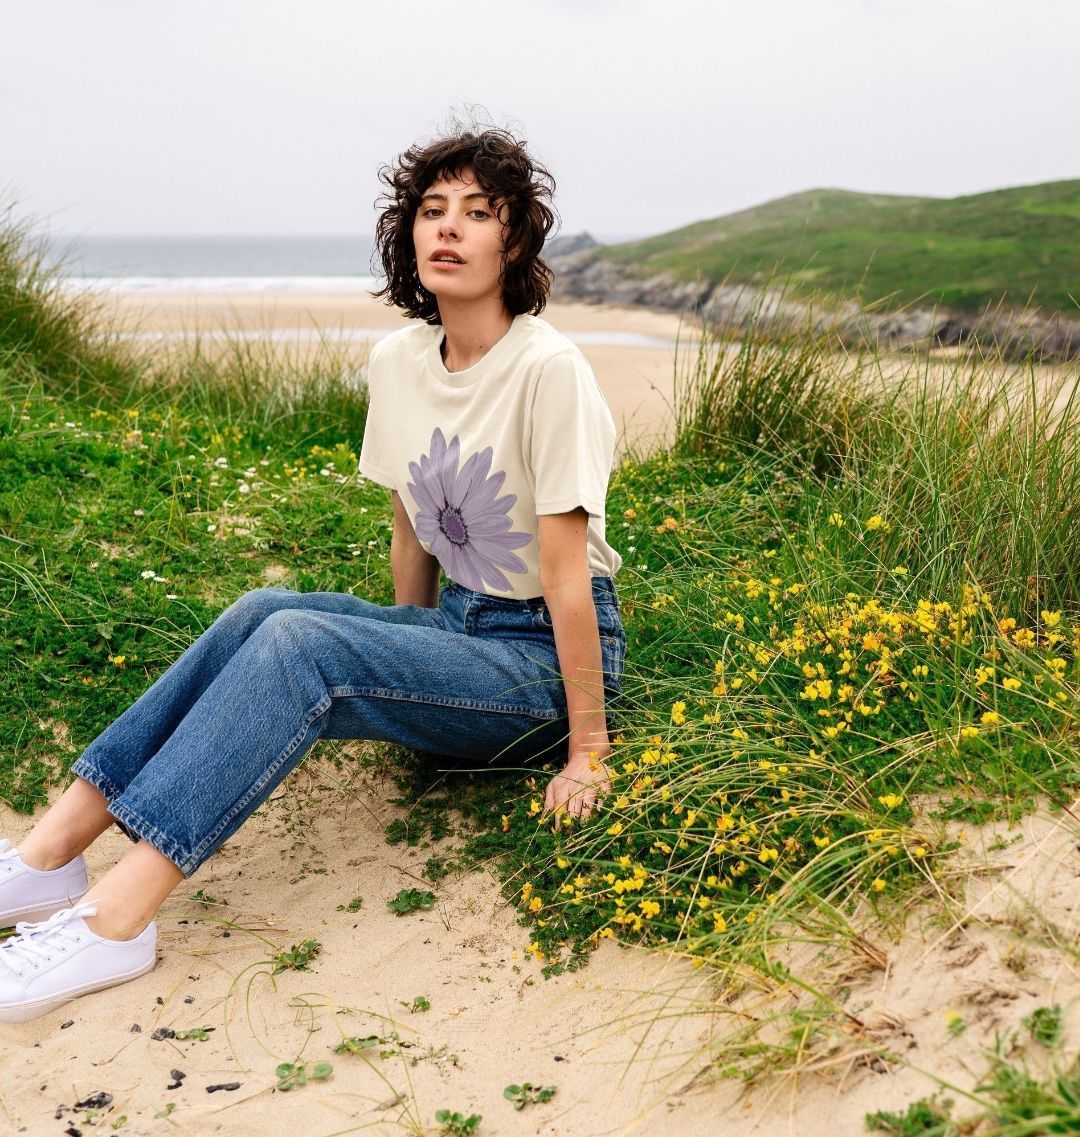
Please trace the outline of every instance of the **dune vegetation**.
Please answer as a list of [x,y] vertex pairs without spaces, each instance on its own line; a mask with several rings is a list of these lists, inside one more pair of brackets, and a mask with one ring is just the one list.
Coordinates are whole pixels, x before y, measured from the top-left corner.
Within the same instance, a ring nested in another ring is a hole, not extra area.
[[[1073,377],[1050,390],[980,355],[959,356],[945,384],[911,355],[902,382],[884,381],[876,354],[841,361],[828,341],[793,334],[778,342],[749,332],[734,354],[705,331],[696,361],[677,378],[675,444],[663,452],[628,454],[612,473],[607,535],[626,560],[617,580],[629,644],[623,700],[612,708],[616,782],[605,808],[586,824],[553,827],[542,813],[544,770],[446,770],[440,759],[373,747],[361,754],[320,743],[317,760],[372,762],[397,781],[409,814],[388,829],[388,841],[438,845],[425,870],[434,888],[449,873],[493,866],[522,912],[523,942],[549,973],[583,965],[599,940],[612,937],[687,956],[729,992],[803,987],[802,1042],[767,1018],[741,1021],[718,1045],[717,1067],[742,1078],[802,1057],[844,1021],[843,996],[803,978],[796,963],[869,952],[869,930],[897,930],[911,905],[943,903],[953,890],[954,823],[1004,822],[1040,807],[1076,819],[1080,618],[1080,398]],[[88,304],[63,293],[10,223],[0,239],[0,556],[4,635],[0,639],[0,795],[17,810],[38,808],[75,755],[241,592],[273,580],[299,590],[351,590],[391,603],[389,496],[354,473],[366,408],[363,385],[331,345],[303,362],[252,344],[160,354],[113,336]],[[981,1117],[979,1133],[1075,1132],[1080,1123],[1080,1066],[1059,1046],[1049,1080],[986,1095],[959,1113]],[[925,1126],[914,1113],[886,1133],[957,1133],[947,1111],[924,1104]]]

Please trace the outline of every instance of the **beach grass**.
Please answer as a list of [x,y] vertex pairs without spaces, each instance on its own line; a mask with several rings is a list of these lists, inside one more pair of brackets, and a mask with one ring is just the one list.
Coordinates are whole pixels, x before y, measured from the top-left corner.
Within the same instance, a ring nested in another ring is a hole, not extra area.
[[[623,698],[612,708],[616,785],[602,812],[585,824],[552,827],[541,811],[545,770],[446,770],[440,760],[375,747],[363,760],[385,764],[410,812],[386,837],[419,845],[454,837],[427,861],[428,880],[485,865],[498,871],[528,930],[525,941],[548,974],[582,965],[600,940],[612,937],[681,955],[714,973],[719,999],[800,989],[795,1010],[732,1018],[707,1060],[719,1071],[746,1079],[805,1057],[851,1014],[799,961],[881,956],[874,938],[895,933],[915,900],[947,907],[955,898],[955,823],[1007,822],[1040,805],[1076,820],[1080,604],[1080,437],[1075,377],[1050,390],[983,355],[960,356],[944,381],[911,355],[900,378],[869,350],[854,361],[810,333],[770,340],[752,326],[734,350],[705,329],[697,358],[676,378],[676,441],[667,451],[629,454],[612,473],[607,535],[626,560],[617,581],[629,644]],[[0,641],[0,795],[18,810],[36,809],[79,751],[241,592],[271,583],[303,590],[353,591],[379,603],[391,603],[389,495],[354,475],[366,408],[362,372],[330,345],[301,360],[252,343],[138,352],[60,290],[12,229],[0,243],[0,581],[6,635]],[[340,763],[358,760],[326,743]]]

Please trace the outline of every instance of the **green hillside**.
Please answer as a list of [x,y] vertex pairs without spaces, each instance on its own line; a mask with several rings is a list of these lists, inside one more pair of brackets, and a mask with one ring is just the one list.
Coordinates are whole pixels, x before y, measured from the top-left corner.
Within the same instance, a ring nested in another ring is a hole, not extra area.
[[640,241],[603,248],[598,255],[635,271],[669,272],[681,279],[761,281],[779,269],[797,291],[861,297],[866,303],[887,299],[890,306],[916,302],[972,311],[1004,299],[1009,306],[1022,306],[1029,301],[1045,310],[1062,310],[1080,316],[1080,179],[1019,187],[948,199],[865,194],[832,189],[811,190]]

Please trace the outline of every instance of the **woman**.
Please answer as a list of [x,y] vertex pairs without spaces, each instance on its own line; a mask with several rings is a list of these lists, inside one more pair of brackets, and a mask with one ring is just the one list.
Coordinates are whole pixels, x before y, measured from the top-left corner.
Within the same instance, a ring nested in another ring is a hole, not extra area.
[[[477,762],[560,756],[566,765],[547,785],[544,805],[554,815],[587,816],[610,786],[605,698],[619,692],[625,643],[612,579],[622,561],[604,539],[604,506],[615,441],[614,421],[587,363],[573,345],[537,316],[545,305],[551,275],[539,256],[553,225],[552,178],[508,132],[462,133],[408,150],[387,169],[376,243],[388,278],[379,295],[420,321],[376,344],[369,365],[370,409],[359,462],[360,474],[391,489],[394,523],[390,557],[397,604],[382,607],[348,594],[257,590],[234,603],[74,764],[75,780],[16,850],[0,841],[0,926],[20,929],[0,947],[0,1021],[27,1021],[82,994],[133,979],[155,966],[156,909],[258,808],[318,737],[380,739]],[[135,840],[134,847],[89,892],[82,852],[115,821]]]

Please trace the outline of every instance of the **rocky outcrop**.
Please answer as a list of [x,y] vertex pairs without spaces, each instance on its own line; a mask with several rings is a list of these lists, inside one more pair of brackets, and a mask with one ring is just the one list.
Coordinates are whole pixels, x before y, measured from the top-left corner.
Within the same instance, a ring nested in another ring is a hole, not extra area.
[[550,239],[544,246],[544,257],[549,260],[553,258],[565,257],[580,252],[601,247],[599,243],[587,231],[577,234],[566,234]]
[[1043,361],[1065,361],[1080,358],[1080,317],[1003,309],[978,313],[960,313],[938,308],[908,308],[891,312],[866,311],[851,301],[826,309],[786,295],[780,289],[742,284],[717,284],[707,281],[680,281],[667,274],[632,273],[596,255],[596,242],[576,249],[555,250],[550,243],[546,259],[556,275],[552,299],[622,306],[635,306],[696,315],[704,314],[715,326],[735,334],[752,324],[762,330],[780,333],[808,327],[820,332],[831,331],[848,344],[869,342],[892,347],[954,346],[971,341],[997,348],[1005,359],[1022,360],[1030,356]]

